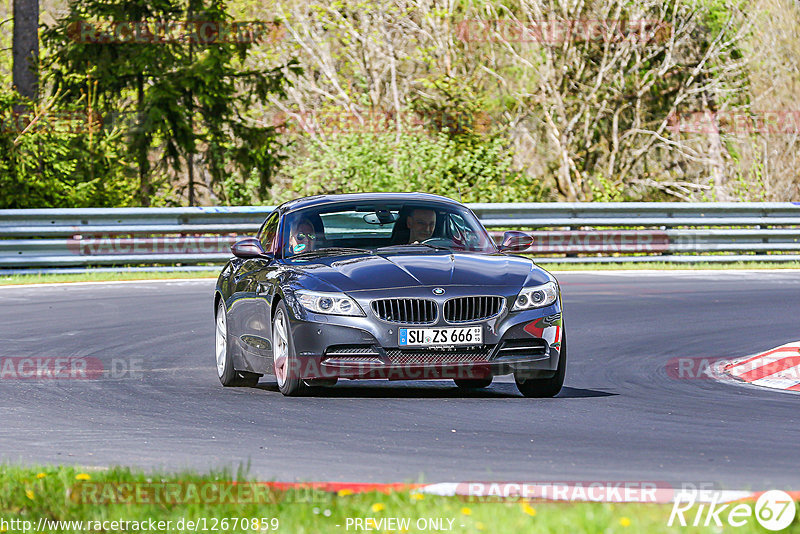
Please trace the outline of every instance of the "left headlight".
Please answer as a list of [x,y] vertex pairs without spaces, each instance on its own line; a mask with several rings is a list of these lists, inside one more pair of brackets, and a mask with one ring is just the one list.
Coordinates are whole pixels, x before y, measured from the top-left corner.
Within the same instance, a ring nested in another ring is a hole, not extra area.
[[294,293],[297,299],[303,307],[312,312],[316,313],[336,315],[355,316],[364,316],[365,314],[357,303],[351,298],[342,293],[338,293],[316,292],[304,290],[299,290]]
[[523,288],[516,298],[511,311],[519,311],[529,309],[545,307],[555,302],[558,297],[558,285],[554,282],[548,282],[542,285],[533,287]]

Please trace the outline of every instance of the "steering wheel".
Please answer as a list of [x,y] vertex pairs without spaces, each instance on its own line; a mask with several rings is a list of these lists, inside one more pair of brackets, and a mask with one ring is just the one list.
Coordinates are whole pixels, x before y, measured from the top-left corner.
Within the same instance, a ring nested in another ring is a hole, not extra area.
[[427,244],[437,246],[449,247],[453,245],[453,241],[446,238],[434,237],[425,240],[420,243],[423,244]]

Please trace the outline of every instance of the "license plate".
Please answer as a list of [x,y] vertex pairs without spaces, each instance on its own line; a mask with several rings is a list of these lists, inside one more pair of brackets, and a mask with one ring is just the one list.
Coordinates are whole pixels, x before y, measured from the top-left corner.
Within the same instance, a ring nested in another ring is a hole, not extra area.
[[472,326],[460,328],[399,328],[399,346],[440,346],[471,345],[482,344],[482,326]]

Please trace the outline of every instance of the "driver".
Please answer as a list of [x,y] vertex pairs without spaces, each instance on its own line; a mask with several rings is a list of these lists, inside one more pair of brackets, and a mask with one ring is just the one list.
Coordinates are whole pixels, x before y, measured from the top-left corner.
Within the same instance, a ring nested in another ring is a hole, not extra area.
[[410,231],[409,240],[409,244],[420,243],[431,238],[435,228],[436,222],[436,214],[434,210],[417,208],[412,210],[405,221]]
[[306,218],[302,218],[292,225],[289,241],[290,249],[293,253],[307,252],[315,249],[316,239],[315,231],[311,222]]

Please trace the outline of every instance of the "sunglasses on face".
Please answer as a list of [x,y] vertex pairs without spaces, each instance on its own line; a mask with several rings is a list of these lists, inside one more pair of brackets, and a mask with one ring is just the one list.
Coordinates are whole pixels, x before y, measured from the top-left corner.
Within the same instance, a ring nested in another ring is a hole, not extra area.
[[316,239],[316,235],[315,234],[305,233],[298,233],[296,237],[297,241],[309,239],[310,240],[314,240]]

